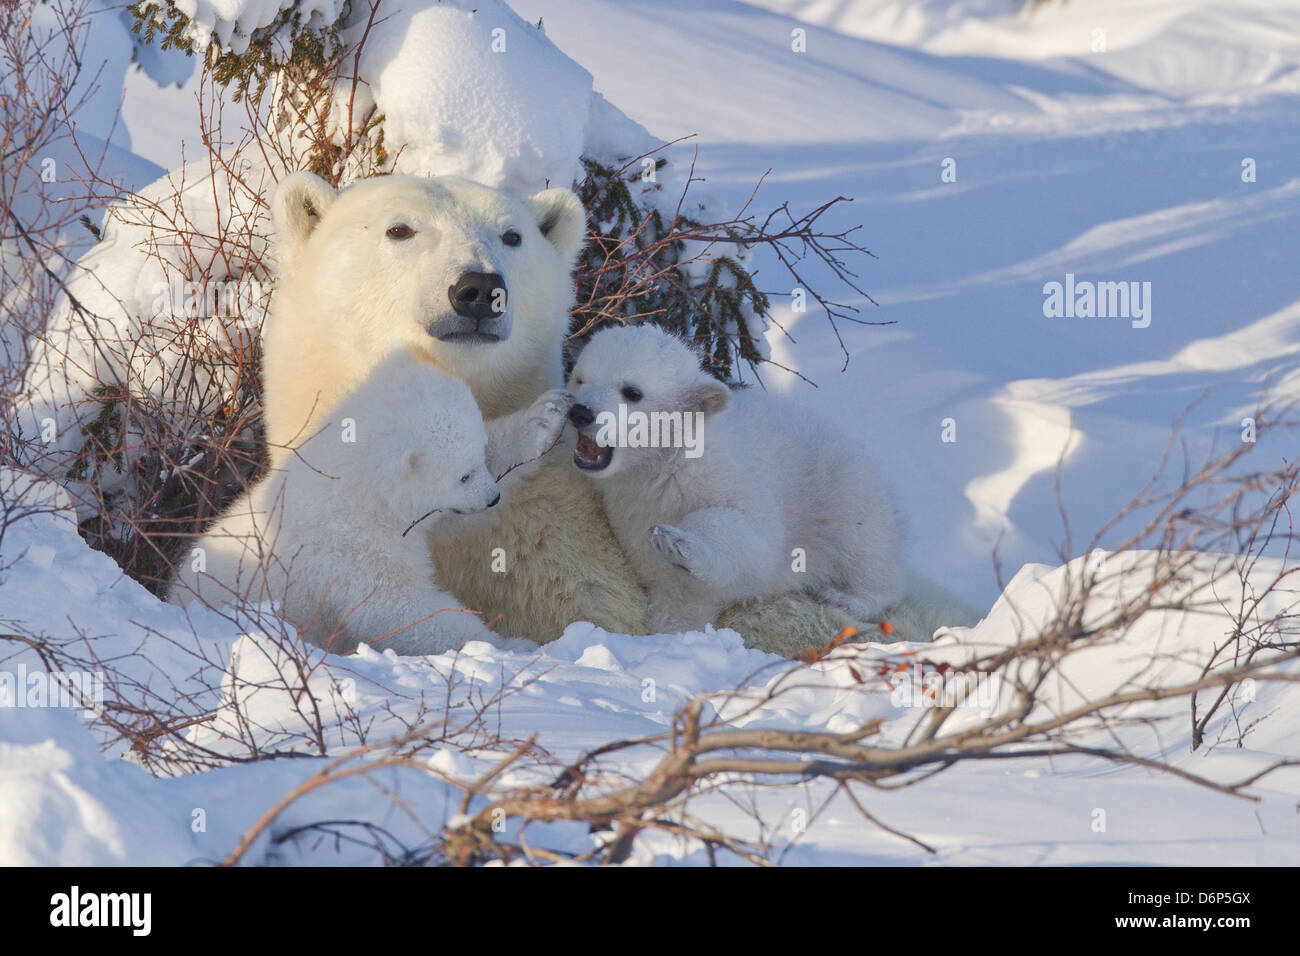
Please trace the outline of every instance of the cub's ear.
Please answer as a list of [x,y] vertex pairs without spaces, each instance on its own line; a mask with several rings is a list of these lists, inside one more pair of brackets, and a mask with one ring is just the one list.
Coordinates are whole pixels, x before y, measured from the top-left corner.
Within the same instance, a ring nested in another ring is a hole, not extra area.
[[272,216],[278,240],[284,251],[290,253],[304,244],[319,223],[325,212],[337,197],[337,192],[326,182],[310,172],[301,171],[281,180],[274,193],[272,204]]
[[586,234],[586,212],[578,196],[570,190],[562,188],[551,188],[535,194],[527,200],[529,209],[540,231],[555,247],[566,266],[572,267],[584,243]]
[[693,385],[687,395],[686,401],[687,411],[701,411],[707,417],[720,413],[729,406],[731,399],[730,389],[722,383],[712,378],[708,378]]

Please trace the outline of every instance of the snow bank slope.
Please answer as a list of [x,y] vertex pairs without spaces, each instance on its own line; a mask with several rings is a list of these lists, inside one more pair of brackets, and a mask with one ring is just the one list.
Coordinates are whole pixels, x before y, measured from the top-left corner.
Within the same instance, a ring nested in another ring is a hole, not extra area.
[[[1043,60],[1051,58],[1088,58],[1089,66],[1139,85],[1169,93],[1261,87],[1288,74],[1300,55],[1300,41],[1292,27],[1294,5],[1283,0],[1049,0],[1037,6],[1015,0],[741,0],[749,5],[784,14],[802,22],[846,35],[946,56],[1000,57],[1012,60]],[[1294,91],[1294,76],[1286,87]]]

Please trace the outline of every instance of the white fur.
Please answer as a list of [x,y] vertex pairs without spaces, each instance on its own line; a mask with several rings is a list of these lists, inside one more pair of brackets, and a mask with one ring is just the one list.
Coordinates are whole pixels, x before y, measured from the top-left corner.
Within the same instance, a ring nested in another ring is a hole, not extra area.
[[[562,350],[573,302],[572,267],[584,240],[586,215],[579,198],[567,189],[548,189],[525,200],[458,178],[377,177],[337,191],[310,173],[297,173],[280,183],[272,202],[282,274],[263,336],[265,418],[273,463],[283,462],[314,431],[339,396],[366,378],[383,355],[400,345],[469,385],[488,425],[488,464],[499,475],[509,464],[543,455],[561,430],[569,399],[563,391]],[[440,583],[503,633],[543,641],[554,639],[574,620],[589,620],[620,633],[639,633],[644,626],[645,598],[600,509],[594,490],[566,462],[568,451],[560,447],[539,462],[514,469],[502,483],[503,504],[450,535],[429,535]],[[454,314],[447,290],[464,271],[497,272],[506,283],[509,334],[495,343],[463,343],[434,338],[428,328]],[[398,242],[386,237],[390,225],[408,224],[414,235]],[[512,228],[523,240],[512,248],[501,239]]]
[[[588,472],[595,479],[612,525],[649,596],[648,626],[653,633],[703,627],[733,602],[803,591],[862,620],[872,620],[902,596],[901,534],[896,506],[864,457],[831,426],[757,389],[731,390],[701,370],[697,356],[683,343],[652,326],[610,329],[596,334],[578,358],[569,384],[577,402],[593,413],[618,415],[620,403],[629,411],[698,413],[704,436],[696,458],[683,447],[615,447],[606,468]],[[580,429],[591,438],[598,434],[598,423]],[[642,393],[638,401],[624,394],[630,387]],[[807,567],[800,571],[796,549],[801,549]]]
[[[357,183],[340,192],[306,172],[281,181],[272,202],[281,272],[263,338],[265,414],[273,462],[320,427],[321,416],[368,375],[392,348],[400,344],[469,385],[488,425],[490,466],[495,467],[547,433],[548,404],[564,405],[561,352],[573,303],[572,268],[584,239],[585,213],[575,194],[554,188],[524,200],[461,179],[388,176]],[[587,620],[618,633],[645,633],[646,596],[607,519],[592,481],[577,473],[567,459],[572,450],[570,433],[539,462],[515,470],[501,482],[503,502],[454,533],[428,535],[440,586],[483,615],[496,631],[542,642],[554,639],[573,621]],[[870,626],[815,597],[799,594],[772,601],[751,600],[727,609],[717,620],[742,632],[748,645],[784,653],[792,641],[821,645],[845,622]],[[467,269],[500,271],[509,288],[510,335],[494,345],[460,344],[432,339],[426,327],[450,313],[446,291],[456,275]],[[926,598],[906,618],[917,623],[907,633],[924,640],[937,624],[958,623]],[[412,225],[416,234],[402,243],[389,242],[385,230],[399,220]],[[506,227],[517,228],[524,240],[515,248],[501,244]]]
[[[272,203],[282,275],[264,332],[264,412],[273,461],[283,459],[291,446],[308,437],[334,399],[366,378],[380,359],[401,343],[468,384],[488,421],[528,406],[540,393],[563,384],[559,343],[565,335],[572,296],[571,268],[585,233],[585,213],[578,198],[568,190],[551,188],[523,202],[499,191],[456,177],[422,178],[395,175],[360,181],[338,193],[313,174],[302,172],[288,178],[277,187]],[[450,344],[430,337],[428,326],[453,315],[447,292],[463,272],[494,272],[505,278],[508,336],[493,344]],[[407,225],[414,234],[405,240],[388,239],[387,230],[394,225]],[[512,228],[523,237],[518,247],[505,246],[502,236]]]
[[[306,640],[342,654],[364,641],[405,654],[430,654],[458,647],[469,639],[495,637],[478,616],[434,586],[435,574],[424,535],[450,533],[458,519],[454,515],[482,512],[501,497],[484,459],[488,438],[469,388],[401,348],[375,366],[374,373],[326,415],[314,435],[229,509],[197,543],[204,567],[187,560],[170,589],[169,600],[182,605],[197,601],[214,608],[272,600]],[[415,531],[403,533],[426,513]]]

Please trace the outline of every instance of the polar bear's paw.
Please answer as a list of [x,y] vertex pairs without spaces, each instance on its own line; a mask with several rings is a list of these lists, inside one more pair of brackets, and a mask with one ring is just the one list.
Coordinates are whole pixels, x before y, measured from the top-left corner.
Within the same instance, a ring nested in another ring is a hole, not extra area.
[[697,577],[704,576],[708,566],[708,544],[699,536],[670,525],[653,525],[648,531],[648,539],[652,548],[667,562]]
[[882,609],[880,605],[867,601],[842,590],[828,587],[816,591],[816,597],[827,604],[840,610],[860,621],[870,622],[880,618]]
[[528,411],[526,442],[531,453],[530,458],[541,457],[558,443],[566,424],[569,411],[574,403],[574,396],[565,389],[553,389],[543,393],[533,402]]

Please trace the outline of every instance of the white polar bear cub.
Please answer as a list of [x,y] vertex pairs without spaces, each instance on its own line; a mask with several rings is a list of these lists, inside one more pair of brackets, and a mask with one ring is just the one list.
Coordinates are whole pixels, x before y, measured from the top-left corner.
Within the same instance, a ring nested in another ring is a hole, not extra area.
[[[500,501],[498,486],[484,459],[489,439],[469,386],[400,348],[377,365],[366,380],[331,409],[321,428],[227,511],[201,538],[194,560],[183,566],[169,590],[168,600],[184,606],[197,600],[213,608],[272,600],[305,640],[343,654],[363,641],[404,654],[432,654],[458,647],[467,640],[495,638],[477,615],[464,609],[451,595],[432,586],[436,577],[425,534],[457,526],[455,515],[481,512]],[[555,422],[540,421],[537,442],[553,441],[563,427],[567,401],[551,408]]]
[[596,480],[610,520],[649,596],[648,628],[655,633],[704,627],[732,602],[804,591],[867,622],[902,597],[902,538],[897,508],[865,459],[832,427],[755,388],[732,390],[703,371],[696,355],[683,343],[651,325],[611,329],[598,333],[580,354],[569,381],[576,401],[568,416],[579,432],[573,462]]

